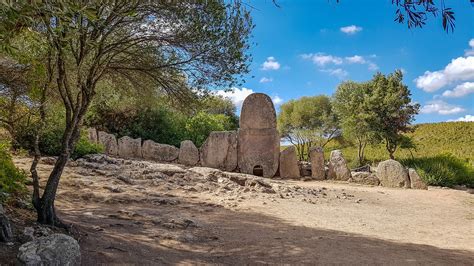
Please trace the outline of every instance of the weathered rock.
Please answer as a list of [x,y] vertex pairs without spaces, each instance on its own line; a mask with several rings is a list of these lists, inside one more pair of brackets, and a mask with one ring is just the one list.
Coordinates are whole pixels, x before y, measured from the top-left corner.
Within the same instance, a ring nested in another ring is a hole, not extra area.
[[280,153],[280,177],[285,178],[299,178],[300,176],[296,151],[294,146],[289,146],[291,147],[288,147]]
[[320,147],[312,147],[310,150],[311,170],[311,175],[313,179],[320,180],[324,180],[325,178],[325,171],[324,156],[323,149]]
[[375,173],[365,172],[352,172],[350,182],[353,182],[368,185],[378,186],[380,183],[380,182]]
[[9,242],[13,236],[10,223],[5,213],[2,205],[0,203],[0,242]]
[[201,154],[200,158],[202,166],[207,167],[219,169],[227,171],[234,171],[237,167],[237,148],[238,144],[237,139],[237,132],[233,131],[217,131],[209,133],[210,134],[201,148]]
[[179,149],[174,146],[165,144],[160,144],[150,140],[146,140],[143,144],[142,149],[142,154],[144,159],[156,161],[161,162],[171,162],[175,161],[178,157],[179,153]]
[[380,162],[377,168],[377,176],[379,179],[382,186],[389,187],[405,187],[410,188],[410,182],[407,170],[402,166],[399,162],[391,159],[384,161]]
[[347,165],[342,153],[340,150],[333,150],[331,152],[328,167],[329,167],[328,174],[328,179],[343,180],[349,180],[351,177],[351,172]]
[[80,265],[81,258],[80,247],[77,241],[72,237],[62,234],[54,234],[52,235],[38,238],[33,241],[23,244],[19,249],[17,257],[20,264],[27,265]]
[[115,136],[99,130],[98,135],[98,140],[99,144],[103,145],[105,154],[113,156],[117,156],[118,154],[118,144]]
[[88,128],[87,130],[87,134],[88,140],[92,143],[98,143],[98,133],[96,129],[94,128]]
[[118,139],[119,154],[119,157],[127,159],[137,158],[138,159],[143,157],[142,155],[142,151],[141,138],[135,139],[131,138],[127,136],[125,136]]
[[422,189],[427,190],[428,188],[427,184],[423,181],[414,168],[409,168],[408,171],[411,187],[413,189]]
[[188,140],[186,140],[181,142],[179,152],[178,160],[180,164],[183,164],[189,166],[194,166],[198,164],[199,160],[199,151],[192,141]]
[[238,163],[241,173],[260,175],[264,177],[273,177],[278,170],[280,150],[280,139],[279,134],[276,128],[276,112],[272,100],[268,95],[260,93],[253,93],[245,99],[242,107],[240,119],[240,127],[238,131],[239,150],[238,155]]

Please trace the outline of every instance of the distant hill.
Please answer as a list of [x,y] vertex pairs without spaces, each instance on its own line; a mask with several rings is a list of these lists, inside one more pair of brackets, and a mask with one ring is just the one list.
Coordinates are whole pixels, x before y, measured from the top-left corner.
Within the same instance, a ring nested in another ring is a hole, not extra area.
[[[416,145],[416,150],[412,150],[414,158],[431,157],[443,154],[451,154],[460,159],[474,165],[474,122],[443,122],[441,123],[431,123],[415,125],[415,132],[408,134],[413,140]],[[325,149],[327,153],[334,149],[341,149],[347,160],[353,165],[357,157],[357,148],[341,144],[335,141],[327,145]],[[372,162],[378,162],[389,158],[384,145],[377,145],[366,147],[366,158]],[[396,159],[400,159],[411,158],[411,154],[408,150],[398,149],[395,155]]]

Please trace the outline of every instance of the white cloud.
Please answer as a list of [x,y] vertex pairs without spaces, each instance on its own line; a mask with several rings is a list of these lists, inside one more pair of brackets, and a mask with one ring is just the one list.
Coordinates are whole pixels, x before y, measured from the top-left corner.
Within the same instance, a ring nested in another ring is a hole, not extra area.
[[264,70],[278,70],[280,67],[280,63],[272,56],[271,56],[267,58],[267,59],[262,65],[261,69]]
[[470,49],[465,50],[465,56],[474,56],[474,38],[470,40],[469,43]]
[[259,82],[262,83],[268,83],[273,81],[273,78],[262,77]]
[[335,76],[340,79],[343,79],[348,76],[348,72],[347,71],[340,68],[336,68],[338,69],[321,69],[320,71],[325,73],[329,73],[329,75]]
[[[441,88],[450,84],[459,82],[463,81],[474,80],[474,56],[468,56],[466,57],[459,57],[451,61],[444,69],[432,72],[431,71],[427,71],[421,76],[415,79],[416,85],[419,88],[427,92],[433,92]],[[473,39],[470,43],[470,45],[474,43]]]
[[364,57],[357,55],[355,55],[351,57],[345,57],[345,58],[349,63],[353,63],[364,64],[366,63],[366,59],[365,61]]
[[474,122],[474,115],[466,115],[463,117],[461,117],[457,119],[449,120],[447,121],[449,122],[453,122],[457,121],[464,122]]
[[436,113],[442,115],[447,115],[459,113],[465,111],[465,109],[459,106],[449,104],[441,100],[431,100],[433,101],[429,101],[426,105],[421,108],[420,112],[426,114]]
[[351,26],[342,27],[341,26],[340,31],[346,34],[351,35],[356,34],[358,32],[362,31],[363,28],[355,25],[349,25]]
[[474,82],[466,82],[456,86],[453,90],[449,90],[445,91],[442,95],[445,97],[455,98],[460,97],[462,97],[469,94],[474,93]]
[[311,53],[309,54],[304,54],[303,53],[302,58],[306,60],[310,60],[315,64],[319,65],[320,66],[324,66],[328,64],[332,64],[339,65],[343,63],[343,59],[340,57],[329,55],[322,53],[317,53],[315,54]]
[[[241,109],[243,102],[244,101],[246,97],[255,92],[251,89],[246,88],[242,87],[244,88],[231,88],[233,89],[229,91],[219,90],[215,91],[216,94],[224,97],[225,98],[229,98],[237,108],[239,110]],[[275,105],[279,105],[283,103],[283,99],[277,95],[273,97],[271,97],[274,104]]]
[[372,71],[375,71],[379,69],[378,65],[374,63],[370,62],[368,65],[368,69]]

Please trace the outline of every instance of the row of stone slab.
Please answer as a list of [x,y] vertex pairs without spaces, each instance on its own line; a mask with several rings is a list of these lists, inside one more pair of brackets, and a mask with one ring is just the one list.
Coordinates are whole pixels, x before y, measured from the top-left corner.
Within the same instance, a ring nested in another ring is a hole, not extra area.
[[192,141],[188,140],[182,141],[179,149],[171,145],[157,143],[151,140],[146,140],[142,143],[141,138],[135,139],[125,136],[118,139],[113,135],[102,131],[97,131],[93,128],[88,128],[88,137],[91,142],[101,144],[104,148],[104,153],[111,156],[116,156],[127,159],[143,159],[161,162],[177,162],[184,165],[194,166],[198,164],[199,160],[199,151]]

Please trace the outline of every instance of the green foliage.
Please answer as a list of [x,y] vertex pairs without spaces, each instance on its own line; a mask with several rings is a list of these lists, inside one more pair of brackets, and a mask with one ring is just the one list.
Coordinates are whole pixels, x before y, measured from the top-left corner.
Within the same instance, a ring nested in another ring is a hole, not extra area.
[[283,104],[280,108],[280,112],[278,115],[278,129],[281,136],[293,144],[297,149],[298,155],[301,160],[307,155],[306,151],[313,145],[317,145],[323,147],[331,140],[338,135],[339,130],[337,118],[333,111],[331,100],[328,96],[320,95],[321,96],[303,97],[296,100],[291,100]]
[[401,163],[405,166],[410,167],[415,169],[422,179],[426,181],[429,185],[444,186],[451,187],[455,185],[465,185],[469,187],[474,187],[474,167],[465,161],[457,158],[450,154],[445,154],[432,157],[412,158],[401,160]]
[[9,152],[10,144],[7,142],[2,141],[0,144],[0,201],[6,200],[7,195],[18,196],[23,196],[27,191],[25,186],[26,178],[26,174],[22,171],[15,167]]
[[215,131],[222,131],[228,129],[232,124],[231,118],[222,114],[211,114],[203,112],[199,112],[198,114],[190,118],[186,123],[186,129],[188,138],[193,141],[197,147],[200,147],[207,138],[210,132]]

